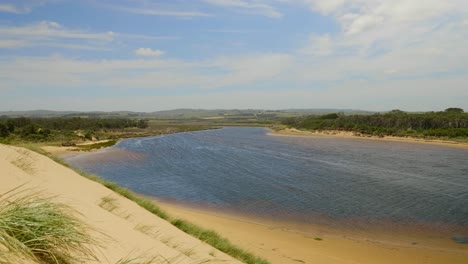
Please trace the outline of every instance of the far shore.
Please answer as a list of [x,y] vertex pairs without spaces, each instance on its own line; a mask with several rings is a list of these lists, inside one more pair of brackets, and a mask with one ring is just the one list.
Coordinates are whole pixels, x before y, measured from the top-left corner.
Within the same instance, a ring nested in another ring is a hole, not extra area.
[[322,130],[308,131],[300,130],[293,128],[284,129],[270,132],[268,135],[277,136],[290,136],[305,137],[309,136],[318,137],[335,137],[340,138],[363,139],[375,140],[390,141],[398,142],[417,143],[428,144],[468,149],[468,142],[460,142],[447,140],[437,139],[426,139],[422,138],[406,137],[386,136],[382,137],[374,136],[370,135],[360,134],[356,132],[347,131],[331,130]]

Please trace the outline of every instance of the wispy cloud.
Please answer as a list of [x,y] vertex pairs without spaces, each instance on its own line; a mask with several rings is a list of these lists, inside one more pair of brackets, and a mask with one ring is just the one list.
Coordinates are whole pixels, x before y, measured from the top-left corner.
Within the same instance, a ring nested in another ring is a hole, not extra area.
[[141,56],[157,57],[162,55],[166,52],[159,50],[154,50],[150,48],[139,48],[135,50],[135,54]]
[[12,4],[4,4],[0,3],[0,12],[14,13],[17,14],[25,13],[25,10],[21,10]]
[[5,48],[9,49],[13,48],[17,48],[26,46],[27,43],[25,41],[19,40],[5,39],[7,40],[0,39],[0,49]]
[[32,12],[32,10],[36,7],[42,6],[47,4],[50,3],[56,2],[59,0],[17,0],[13,2],[15,3],[0,3],[0,12],[4,12],[18,14],[26,14]]
[[238,29],[240,30],[234,29],[208,29],[206,30],[202,30],[206,32],[221,33],[241,33],[239,34],[248,33],[253,33],[257,31],[251,30],[244,30]]
[[284,15],[276,9],[272,4],[271,6],[271,0],[270,2],[258,0],[203,0],[204,2],[212,5],[221,6],[227,8],[229,8],[242,13],[249,14],[260,15],[273,18],[280,18]]
[[47,46],[60,47],[72,49],[102,49],[104,44],[113,41],[116,33],[111,32],[93,33],[81,30],[71,29],[66,28],[56,22],[48,21],[41,21],[29,25],[21,26],[6,26],[0,27],[0,48],[21,48],[27,46]]
[[113,6],[111,7],[117,10],[138,14],[157,16],[168,16],[182,18],[206,17],[214,16],[213,15],[208,13],[197,11],[172,10],[161,8],[154,6],[138,8],[131,7],[117,6]]
[[93,40],[112,41],[114,36],[114,32],[94,33],[90,33],[80,30],[73,30],[65,28],[61,25],[55,22],[51,21],[41,21],[36,23],[24,26],[0,27],[0,34],[3,38],[7,36],[14,37],[41,39],[63,38],[72,39],[88,39]]

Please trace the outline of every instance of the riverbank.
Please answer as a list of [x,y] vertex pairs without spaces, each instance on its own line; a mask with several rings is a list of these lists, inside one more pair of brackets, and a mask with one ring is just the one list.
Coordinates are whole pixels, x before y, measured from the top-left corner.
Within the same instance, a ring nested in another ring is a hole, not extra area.
[[349,230],[339,230],[327,227],[315,225],[305,225],[289,222],[279,222],[242,215],[228,213],[202,208],[160,201],[155,201],[159,206],[173,215],[190,221],[202,227],[209,227],[234,243],[249,249],[255,254],[264,257],[272,263],[283,263],[287,264],[308,263],[337,264],[391,264],[395,263],[406,264],[420,264],[424,263],[437,264],[464,264],[468,258],[468,245],[457,244],[449,239],[430,234],[407,234],[388,232],[356,232]]
[[318,136],[331,137],[344,138],[363,139],[378,140],[399,142],[416,143],[429,144],[442,146],[455,147],[459,148],[468,149],[468,142],[461,142],[445,140],[437,139],[429,139],[417,138],[405,137],[385,136],[381,137],[369,135],[360,134],[356,132],[347,131],[331,130],[318,130],[310,131],[300,130],[293,128],[286,128],[268,133],[268,135],[277,136]]
[[[17,147],[0,144],[0,172],[2,183],[0,187],[0,194],[4,194],[16,188],[20,195],[39,192],[46,197],[53,197],[53,201],[66,204],[76,211],[79,219],[89,227],[90,233],[100,245],[93,245],[90,249],[97,258],[96,262],[89,260],[85,263],[118,263],[125,259],[133,259],[144,262],[152,258],[157,263],[165,263],[169,261],[175,263],[200,263],[205,261],[220,263],[240,263],[235,259],[201,241],[185,233],[166,221],[141,207],[134,202],[118,194],[98,183],[90,180],[80,175],[71,169],[57,163],[47,157],[26,149]],[[0,252],[0,262],[4,252]],[[1,246],[0,251],[5,250]],[[19,259],[18,263],[22,263]]]

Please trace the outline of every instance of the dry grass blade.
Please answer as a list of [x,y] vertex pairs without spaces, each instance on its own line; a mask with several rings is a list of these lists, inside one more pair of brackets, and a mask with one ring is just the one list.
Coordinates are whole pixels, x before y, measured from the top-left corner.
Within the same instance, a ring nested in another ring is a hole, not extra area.
[[0,249],[11,254],[29,258],[40,263],[49,263],[62,264],[75,263],[79,260],[88,260],[92,259],[97,260],[95,255],[89,246],[99,244],[89,234],[90,229],[76,217],[77,212],[66,205],[53,202],[51,198],[44,197],[37,193],[15,192],[0,196]]

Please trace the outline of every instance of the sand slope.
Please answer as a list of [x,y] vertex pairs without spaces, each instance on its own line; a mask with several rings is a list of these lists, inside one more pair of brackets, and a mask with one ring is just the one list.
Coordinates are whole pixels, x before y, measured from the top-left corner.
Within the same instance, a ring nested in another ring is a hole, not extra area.
[[[186,234],[162,219],[148,212],[131,201],[115,193],[103,186],[81,176],[72,170],[63,166],[40,154],[21,148],[0,144],[0,194],[24,184],[23,189],[32,189],[36,191],[40,191],[46,195],[56,196],[55,200],[69,205],[82,214],[81,218],[89,225],[104,234],[94,234],[103,241],[104,247],[97,250],[97,254],[100,259],[97,263],[115,263],[119,260],[128,256],[137,257],[141,256],[152,257],[157,257],[160,263],[239,263],[238,261],[206,244]],[[108,197],[111,202],[103,203],[102,197]]]

